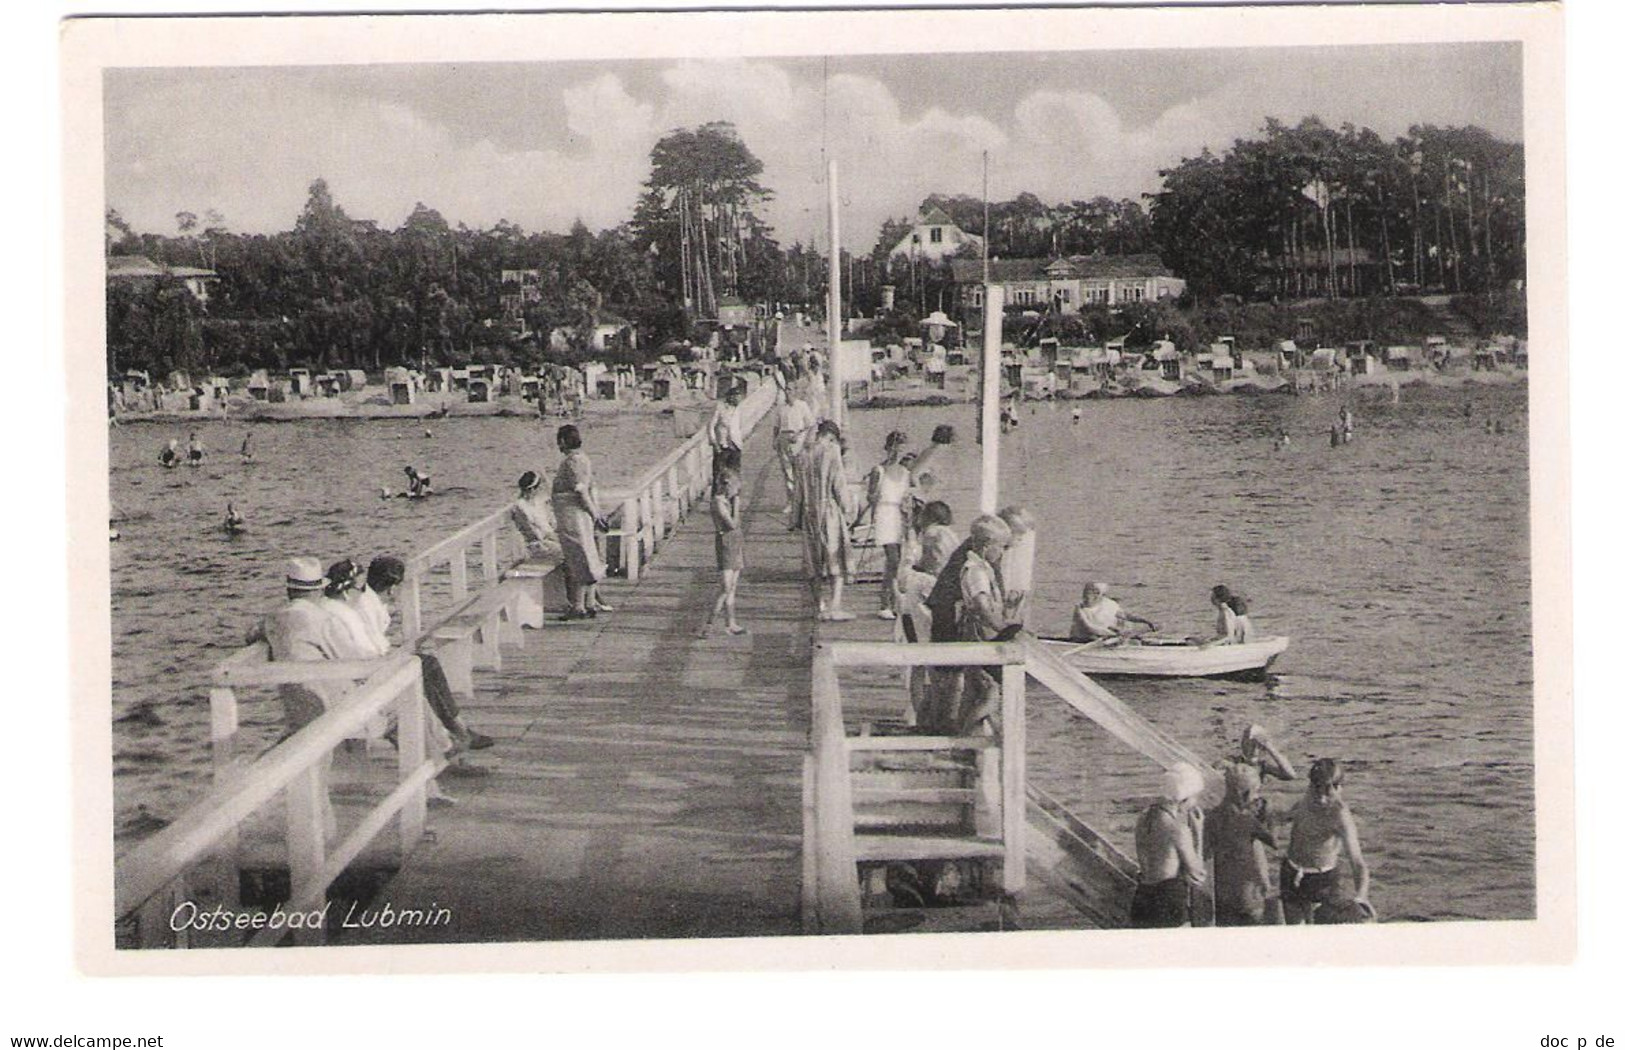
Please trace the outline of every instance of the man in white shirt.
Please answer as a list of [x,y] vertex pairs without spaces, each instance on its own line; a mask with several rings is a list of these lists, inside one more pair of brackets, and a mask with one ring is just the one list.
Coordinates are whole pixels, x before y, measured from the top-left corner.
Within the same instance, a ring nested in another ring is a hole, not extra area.
[[1152,631],[1156,629],[1155,624],[1146,619],[1125,613],[1117,602],[1105,595],[1105,585],[1092,580],[1084,586],[1079,604],[1075,607],[1071,626],[1070,639],[1077,642],[1088,642],[1129,636],[1128,624],[1137,623]]
[[[264,641],[268,643],[272,662],[309,662],[341,658],[335,640],[335,626],[322,594],[328,581],[315,557],[295,557],[288,562],[285,582],[288,604],[262,619],[246,638],[249,643]],[[278,689],[289,734],[316,720],[326,708],[328,688],[321,684],[310,685],[284,684]]]
[[785,390],[786,401],[779,407],[776,420],[775,446],[783,474],[787,494],[793,498],[795,483],[795,464],[797,455],[801,452],[816,421],[799,384],[792,383]]

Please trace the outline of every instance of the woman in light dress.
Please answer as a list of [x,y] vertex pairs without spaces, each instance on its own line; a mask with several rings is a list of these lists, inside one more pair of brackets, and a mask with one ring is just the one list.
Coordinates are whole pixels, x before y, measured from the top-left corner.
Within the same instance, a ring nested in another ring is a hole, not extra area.
[[892,431],[885,440],[884,460],[871,472],[868,482],[868,497],[874,542],[884,553],[885,562],[880,619],[896,620],[898,573],[907,523],[906,504],[913,485],[913,470],[901,462],[907,439],[902,431]]
[[590,460],[582,449],[582,440],[578,427],[565,423],[557,432],[557,446],[564,455],[551,487],[551,503],[564,560],[566,591],[570,607],[564,615],[565,621],[596,617],[597,613],[614,611],[598,597],[597,584],[606,574],[606,567],[598,547],[596,532],[608,527],[597,502]]

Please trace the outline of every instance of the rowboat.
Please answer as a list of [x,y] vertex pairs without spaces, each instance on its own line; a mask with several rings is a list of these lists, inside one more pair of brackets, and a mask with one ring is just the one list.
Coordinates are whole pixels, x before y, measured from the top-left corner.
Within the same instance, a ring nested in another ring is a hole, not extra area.
[[1047,646],[1081,673],[1093,676],[1116,677],[1187,677],[1262,680],[1272,661],[1288,648],[1290,639],[1285,636],[1272,636],[1241,644],[1201,645],[1179,640],[1149,637],[1110,644],[1106,641],[1082,643],[1052,637],[1043,639]]

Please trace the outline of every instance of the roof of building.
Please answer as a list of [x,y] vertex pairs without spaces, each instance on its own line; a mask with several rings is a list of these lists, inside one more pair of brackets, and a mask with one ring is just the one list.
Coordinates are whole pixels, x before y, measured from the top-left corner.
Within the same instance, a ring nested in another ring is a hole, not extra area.
[[950,217],[938,207],[932,207],[922,213],[916,225],[934,225],[951,226],[956,225]]
[[170,276],[183,278],[188,277],[198,277],[211,278],[219,276],[213,270],[186,266],[163,266],[142,255],[119,255],[106,257],[107,274],[108,278],[140,278]]
[[[1131,279],[1175,276],[1154,253],[1125,255],[1081,255],[1051,259],[992,259],[989,266],[990,278],[998,283],[1052,279]],[[981,283],[982,261],[975,259],[956,259],[951,262],[956,283]]]

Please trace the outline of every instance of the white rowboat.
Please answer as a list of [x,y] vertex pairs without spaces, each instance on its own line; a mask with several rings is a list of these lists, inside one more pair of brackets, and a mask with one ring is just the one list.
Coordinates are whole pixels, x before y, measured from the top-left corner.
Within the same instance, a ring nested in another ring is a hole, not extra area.
[[1290,639],[1285,636],[1272,636],[1241,644],[1199,645],[1181,641],[1127,640],[1114,644],[1099,641],[1082,643],[1056,638],[1042,639],[1048,647],[1081,673],[1093,676],[1120,677],[1189,677],[1261,680],[1273,660],[1288,648]]

